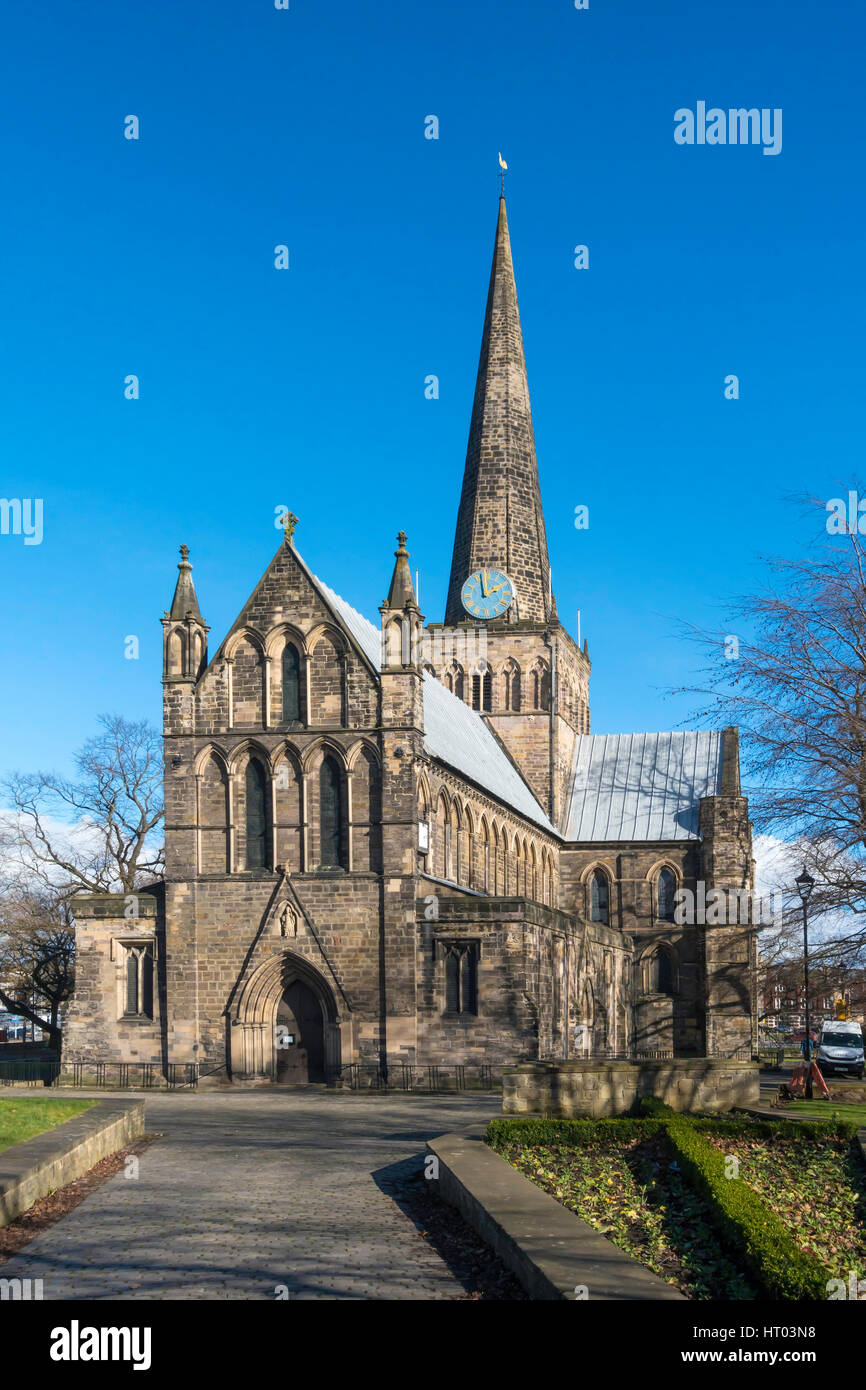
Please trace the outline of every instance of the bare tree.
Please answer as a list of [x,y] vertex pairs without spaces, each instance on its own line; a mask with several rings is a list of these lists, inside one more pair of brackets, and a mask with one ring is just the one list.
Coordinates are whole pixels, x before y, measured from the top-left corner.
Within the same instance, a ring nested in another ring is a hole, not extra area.
[[[791,842],[817,882],[808,911],[815,923],[833,924],[822,945],[823,964],[831,967],[835,957],[852,961],[866,945],[866,550],[862,536],[848,527],[833,535],[827,525],[812,552],[802,559],[771,559],[766,590],[737,600],[725,631],[687,630],[709,656],[697,686],[685,688],[705,701],[698,716],[711,725],[740,724],[751,813],[758,829]],[[775,942],[781,955],[798,938],[800,906],[795,898]],[[825,523],[830,505],[809,498],[810,505],[821,508]]]
[[76,757],[78,776],[70,780],[54,773],[14,774],[5,785],[12,809],[4,827],[5,844],[4,861],[5,877],[18,885],[39,886],[67,901],[77,892],[132,891],[163,876],[163,849],[155,840],[163,818],[161,741],[156,731],[144,721],[132,722],[118,716],[100,716],[101,732],[85,744]]
[[0,901],[0,1004],[48,1032],[50,1045],[60,1051],[59,1017],[62,1006],[72,994],[74,985],[74,935],[69,904],[62,897],[45,890],[30,891],[18,888],[6,892]]

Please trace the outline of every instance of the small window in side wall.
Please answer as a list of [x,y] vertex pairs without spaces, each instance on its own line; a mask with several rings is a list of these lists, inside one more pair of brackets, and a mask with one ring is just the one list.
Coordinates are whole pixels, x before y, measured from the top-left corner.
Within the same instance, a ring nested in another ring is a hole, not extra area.
[[472,674],[472,697],[471,701],[473,710],[480,710],[481,706],[482,690],[481,691],[482,679],[479,674]]
[[482,700],[483,710],[488,712],[492,710],[492,676],[489,669],[484,673],[482,685]]
[[670,869],[664,868],[659,874],[657,881],[657,920],[672,922],[674,918],[676,886],[676,877]]
[[609,885],[607,876],[602,869],[596,869],[593,873],[591,880],[590,902],[590,919],[594,922],[609,924]]
[[284,648],[282,660],[282,720],[288,722],[301,721],[301,682],[300,657],[297,649],[290,643]]
[[125,1016],[153,1018],[153,949],[149,943],[139,946],[128,946],[124,948],[126,953],[125,970]]
[[670,952],[665,947],[659,947],[653,955],[650,966],[650,975],[649,984],[651,993],[670,995],[674,994],[673,983],[673,972]]
[[451,943],[445,947],[445,1009],[446,1013],[476,1015],[478,1011],[477,1004],[478,982],[477,984],[478,943]]

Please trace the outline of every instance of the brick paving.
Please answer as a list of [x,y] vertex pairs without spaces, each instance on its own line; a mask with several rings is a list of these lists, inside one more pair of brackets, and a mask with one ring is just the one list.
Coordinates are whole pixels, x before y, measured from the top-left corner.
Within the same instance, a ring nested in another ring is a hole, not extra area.
[[188,1299],[275,1299],[282,1285],[291,1299],[433,1300],[461,1298],[465,1289],[389,1194],[398,1179],[422,1166],[425,1139],[500,1113],[501,1103],[496,1096],[362,1096],[298,1090],[148,1094],[147,1129],[163,1136],[142,1154],[138,1180],[117,1174],[0,1268],[1,1277],[42,1279],[45,1300]]

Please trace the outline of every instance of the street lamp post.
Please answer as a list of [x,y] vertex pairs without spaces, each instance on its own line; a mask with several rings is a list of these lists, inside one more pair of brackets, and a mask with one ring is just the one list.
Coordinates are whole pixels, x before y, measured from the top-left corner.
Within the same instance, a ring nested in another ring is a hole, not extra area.
[[797,877],[795,881],[802,904],[803,914],[804,960],[805,1018],[806,1035],[805,1042],[805,1057],[807,1068],[805,1098],[809,1100],[813,1099],[811,1064],[811,1034],[808,953],[808,924],[807,905],[815,883],[804,865],[802,874]]

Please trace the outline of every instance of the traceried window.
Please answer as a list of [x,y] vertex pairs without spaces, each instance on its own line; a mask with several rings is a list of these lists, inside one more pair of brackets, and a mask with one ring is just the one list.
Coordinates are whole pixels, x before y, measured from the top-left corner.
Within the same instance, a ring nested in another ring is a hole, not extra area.
[[320,863],[322,867],[345,867],[345,846],[342,778],[340,769],[334,758],[329,755],[324,758],[320,770],[319,778],[320,800]]
[[472,679],[472,708],[476,710],[490,711],[492,707],[492,679],[489,667],[485,671],[473,674]]
[[248,869],[265,868],[267,858],[266,778],[264,769],[258,760],[252,758],[247,765],[245,776],[246,844],[246,865]]
[[503,703],[506,711],[513,712],[519,712],[521,708],[520,681],[520,670],[512,663],[503,671],[504,699]]
[[282,719],[287,722],[300,721],[302,717],[301,712],[301,684],[300,657],[297,648],[289,642],[284,649],[282,659]]
[[532,671],[532,694],[534,709],[548,710],[550,706],[550,673],[546,665],[539,663]]
[[479,951],[478,942],[448,943],[445,949],[445,1012],[455,1014],[477,1014],[477,970]]
[[144,943],[140,945],[128,945],[124,948],[126,953],[125,968],[125,1003],[124,1016],[153,1018],[153,949],[151,943]]
[[590,884],[590,917],[591,921],[608,925],[609,917],[609,884],[607,876],[602,869],[597,869],[593,872]]
[[676,877],[670,869],[665,868],[658,874],[657,885],[657,918],[661,921],[672,922],[674,918],[676,886]]

